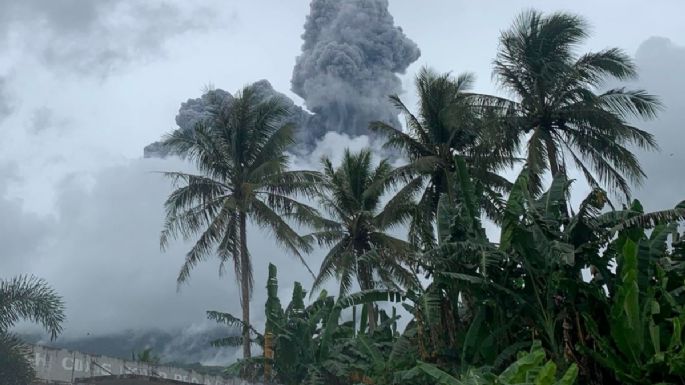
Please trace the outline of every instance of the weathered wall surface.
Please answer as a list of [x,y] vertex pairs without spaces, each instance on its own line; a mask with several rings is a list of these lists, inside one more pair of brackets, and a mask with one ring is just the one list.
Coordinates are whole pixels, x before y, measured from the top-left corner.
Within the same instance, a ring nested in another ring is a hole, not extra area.
[[52,381],[71,382],[76,379],[111,375],[136,374],[161,377],[194,384],[211,385],[236,385],[249,384],[239,379],[225,379],[220,377],[200,374],[194,371],[165,366],[156,366],[143,363],[61,349],[57,349],[40,346],[32,346],[32,360],[38,379]]

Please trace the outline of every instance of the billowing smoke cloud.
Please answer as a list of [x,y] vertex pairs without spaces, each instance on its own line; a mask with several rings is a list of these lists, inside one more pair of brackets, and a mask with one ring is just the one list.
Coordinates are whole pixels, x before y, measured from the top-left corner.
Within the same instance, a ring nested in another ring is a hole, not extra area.
[[[401,82],[397,74],[404,72],[411,63],[418,59],[420,52],[416,44],[405,36],[400,27],[394,26],[394,20],[388,9],[388,0],[354,0],[346,1],[314,0],[305,24],[304,41],[301,54],[297,59],[291,82],[293,91],[304,99],[307,107],[313,114],[308,113],[283,94],[273,89],[269,81],[261,80],[253,84],[263,98],[279,97],[290,107],[291,113],[287,120],[299,127],[295,137],[297,145],[293,152],[307,154],[326,133],[332,131],[355,136],[367,134],[369,122],[380,120],[398,127],[397,111],[388,101],[388,96],[402,92]],[[232,95],[220,89],[211,91],[196,99],[190,99],[182,104],[175,121],[181,130],[192,130],[195,123],[209,116],[209,100],[217,94],[230,103]],[[167,152],[158,141],[146,147],[144,153],[146,157],[166,156]]]
[[[297,144],[293,151],[299,153],[304,153],[310,150],[314,145],[313,141],[306,138],[309,134],[308,128],[313,124],[313,116],[298,106],[287,96],[275,90],[267,80],[261,80],[251,84],[259,100],[267,100],[271,98],[277,98],[281,100],[290,112],[283,123],[293,123],[297,128],[295,140]],[[211,118],[213,109],[212,104],[217,102],[230,106],[234,98],[230,93],[221,89],[208,90],[201,98],[189,99],[181,105],[175,120],[179,130],[193,130],[198,122]],[[168,149],[164,148],[161,142],[156,142],[144,147],[144,157],[164,157],[168,155]]]
[[420,52],[416,44],[405,36],[400,27],[394,26],[394,20],[388,9],[388,0],[313,0],[306,20],[302,53],[297,59],[291,82],[293,91],[304,99],[308,109],[316,114],[316,123],[312,126],[324,131],[311,131],[313,137],[320,137],[322,132],[331,131],[343,132],[354,136],[367,133],[369,121],[381,120],[397,126],[397,112],[387,100],[388,95],[401,92],[401,82],[396,74],[404,72],[410,64],[419,58]]
[[[199,122],[211,118],[212,114],[212,101],[220,100],[224,103],[230,104],[234,97],[229,93],[220,89],[206,91],[200,98],[190,99],[182,103],[178,113],[174,119],[180,130],[185,131],[193,130],[195,125]],[[162,143],[158,141],[146,146],[143,151],[145,158],[158,157],[165,157],[169,154],[169,149],[165,148]]]
[[[313,114],[304,110],[283,94],[275,90],[266,79],[252,84],[264,98],[279,97],[289,106],[291,113],[287,120],[298,128],[295,138],[297,145],[292,150],[299,154],[307,154],[326,133],[331,131],[356,136],[367,134],[369,122],[379,120],[398,127],[397,110],[388,102],[388,96],[402,92],[401,80],[396,74],[404,72],[411,63],[418,59],[420,52],[416,44],[405,36],[401,29],[395,26],[393,18],[389,12],[387,0],[356,0],[344,1],[314,0],[306,22],[301,55],[297,58],[291,82],[293,92],[304,98],[306,106]],[[228,104],[234,96],[223,90],[211,90],[198,98],[182,103],[176,122],[180,130],[192,130],[196,123],[211,116],[209,102],[218,95]],[[164,157],[169,153],[158,141],[147,146],[144,150],[144,157]]]

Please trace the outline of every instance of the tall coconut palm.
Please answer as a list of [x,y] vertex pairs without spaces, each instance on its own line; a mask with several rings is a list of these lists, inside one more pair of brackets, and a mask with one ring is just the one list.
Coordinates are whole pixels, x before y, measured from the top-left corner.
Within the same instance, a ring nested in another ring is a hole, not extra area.
[[170,239],[180,237],[187,239],[200,235],[187,255],[178,277],[179,284],[186,281],[195,265],[213,255],[219,258],[221,274],[226,263],[232,262],[239,285],[244,326],[242,332],[244,358],[250,357],[249,303],[253,286],[252,263],[247,244],[247,218],[271,233],[276,242],[296,256],[306,265],[301,253],[310,251],[311,245],[297,233],[286,220],[302,221],[316,213],[314,209],[295,200],[295,194],[311,193],[319,173],[306,171],[289,171],[286,148],[293,144],[293,125],[282,123],[288,112],[282,100],[276,97],[262,100],[251,87],[246,87],[229,104],[221,100],[213,101],[212,117],[198,124],[194,130],[178,130],[165,138],[164,145],[174,153],[192,161],[197,168],[198,173],[166,172],[177,188],[165,201],[166,219],[160,241],[163,250]]
[[[341,164],[335,168],[329,158],[322,158],[324,179],[318,193],[318,201],[327,211],[330,217],[321,219],[318,224],[318,230],[309,236],[331,249],[325,257],[313,285],[313,291],[319,288],[328,279],[334,276],[339,280],[339,296],[348,294],[355,278],[362,291],[378,288],[377,277],[383,286],[390,288],[409,287],[417,284],[415,275],[403,266],[413,249],[410,243],[387,234],[389,230],[407,221],[415,208],[413,200],[418,184],[414,182],[404,186],[391,195],[386,203],[382,201],[386,194],[391,194],[395,185],[392,176],[392,167],[387,159],[383,159],[374,168],[370,149],[365,149],[355,154],[346,149]],[[369,327],[373,328],[375,324],[375,314],[372,306],[368,306]]]
[[654,150],[657,146],[652,135],[630,124],[629,120],[635,118],[654,118],[660,106],[658,99],[643,90],[628,90],[622,87],[601,91],[602,87],[609,82],[631,80],[637,77],[636,68],[631,58],[619,49],[613,48],[577,55],[578,46],[588,37],[588,24],[580,17],[564,13],[545,15],[536,11],[527,11],[518,16],[511,28],[501,34],[499,48],[494,65],[494,76],[505,89],[513,94],[515,98],[508,108],[516,113],[509,117],[506,129],[512,129],[522,137],[527,137],[527,164],[537,178],[532,186],[536,191],[541,189],[540,177],[548,171],[553,175],[566,172],[567,159],[577,167],[593,187],[604,184],[614,191],[629,195],[631,183],[640,183],[645,175],[638,160],[628,147],[632,146]]
[[9,280],[0,280],[0,379],[0,383],[17,384],[29,384],[33,382],[34,371],[27,357],[27,350],[23,343],[7,331],[20,320],[26,320],[38,323],[49,333],[52,339],[56,338],[62,329],[61,325],[65,318],[63,301],[45,281],[34,277],[24,276],[19,276]]
[[417,212],[413,217],[410,228],[410,240],[427,248],[433,247],[435,240],[433,225],[440,195],[448,192],[448,175],[455,171],[454,155],[459,154],[466,162],[470,172],[482,192],[482,204],[489,216],[496,220],[502,202],[500,194],[508,190],[511,183],[496,173],[501,167],[512,164],[512,154],[517,145],[517,137],[506,137],[507,131],[496,130],[493,109],[487,107],[497,102],[497,98],[471,93],[474,77],[470,74],[463,74],[455,78],[447,74],[439,74],[427,68],[423,68],[416,77],[415,82],[419,100],[418,115],[414,115],[398,96],[390,96],[391,100],[405,117],[408,131],[404,133],[401,128],[392,127],[382,122],[372,122],[370,129],[387,137],[386,147],[400,150],[409,160],[409,164],[397,169],[397,173],[402,174],[410,180],[421,179],[424,185]]

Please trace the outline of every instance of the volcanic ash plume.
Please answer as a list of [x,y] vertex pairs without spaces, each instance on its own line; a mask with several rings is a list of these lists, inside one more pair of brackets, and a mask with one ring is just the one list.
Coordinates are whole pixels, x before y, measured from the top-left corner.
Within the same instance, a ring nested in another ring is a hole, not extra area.
[[[297,145],[290,150],[297,153],[306,153],[314,143],[307,140],[306,136],[311,137],[314,130],[307,129],[312,125],[313,116],[305,111],[300,107],[295,105],[293,101],[283,94],[273,89],[272,85],[266,80],[260,80],[250,85],[259,99],[265,101],[271,98],[278,98],[290,112],[283,123],[293,123],[297,129],[295,137]],[[217,104],[230,108],[235,98],[230,93],[221,89],[208,90],[201,98],[189,99],[181,105],[175,119],[179,130],[194,130],[196,124],[211,118]],[[156,157],[163,158],[169,155],[169,150],[160,142],[154,142],[144,148],[144,158]],[[313,139],[318,139],[325,133],[318,133]]]
[[[418,59],[420,51],[415,43],[406,37],[401,28],[394,26],[394,20],[388,9],[388,0],[313,0],[310,6],[310,13],[306,19],[302,53],[297,59],[292,78],[292,91],[303,98],[308,109],[315,113],[316,124],[324,131],[335,131],[349,134],[353,136],[366,134],[369,122],[379,120],[398,126],[397,112],[388,101],[388,95],[400,93],[402,83],[396,74],[404,72],[411,63]],[[321,132],[311,132],[311,136],[317,137]]]
[[[253,84],[262,99],[278,97],[290,108],[290,116],[285,120],[295,124],[298,129],[295,134],[296,145],[290,150],[299,154],[308,154],[329,130],[353,136],[368,134],[368,126],[371,121],[384,121],[398,128],[397,111],[388,101],[388,95],[401,93],[401,81],[396,74],[404,72],[411,63],[418,59],[420,52],[416,44],[405,36],[399,27],[394,26],[394,21],[388,10],[388,0],[313,0],[305,25],[304,42],[301,55],[297,59],[292,78],[292,90],[304,99],[307,107],[313,114],[308,113],[283,94],[273,89],[268,81],[262,80]],[[189,100],[181,105],[176,121],[180,130],[192,130],[197,122],[207,119],[211,114],[210,101],[219,98],[229,105],[234,98],[228,92],[218,89],[208,92],[200,98]],[[144,151],[145,157],[165,157],[169,152],[159,141],[147,146]]]

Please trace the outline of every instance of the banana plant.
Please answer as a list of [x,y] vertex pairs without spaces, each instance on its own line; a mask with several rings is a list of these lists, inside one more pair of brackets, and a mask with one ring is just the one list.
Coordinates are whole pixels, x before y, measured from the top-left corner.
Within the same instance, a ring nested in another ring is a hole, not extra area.
[[529,352],[520,354],[518,359],[497,375],[490,368],[484,367],[470,369],[461,375],[454,375],[441,369],[435,365],[419,361],[414,368],[404,373],[400,380],[408,384],[427,383],[439,385],[533,385],[574,385],[578,374],[578,368],[574,363],[570,366],[559,376],[557,366],[552,360],[546,360],[546,355],[540,343],[535,341]]
[[[526,169],[518,176],[506,203],[502,205],[502,231],[499,244],[489,241],[480,218],[484,215],[477,202],[479,186],[471,180],[463,163],[457,156],[447,192],[440,199],[437,216],[438,244],[412,260],[412,267],[424,275],[429,283],[406,292],[368,290],[335,299],[324,292],[312,302],[306,305],[306,291],[296,282],[290,303],[284,308],[279,301],[276,268],[271,265],[267,282],[266,325],[263,334],[251,328],[251,340],[262,347],[265,354],[233,365],[237,373],[252,372],[253,378],[287,384],[358,384],[375,385],[398,384],[568,384],[581,375],[582,383],[599,384],[675,382],[685,366],[681,339],[685,301],[685,244],[675,222],[685,216],[685,203],[657,213],[645,213],[637,200],[621,210],[606,210],[611,205],[604,190],[593,189],[575,210],[568,205],[571,181],[559,174],[546,192],[532,194]],[[376,310],[374,331],[368,329],[368,305],[382,302],[398,303],[413,316],[402,333],[397,331],[397,314]],[[243,321],[223,313],[210,313],[214,319],[243,328]],[[538,339],[525,359],[516,360],[516,352],[530,347]],[[241,343],[240,337],[229,337],[226,342]],[[362,316],[357,318],[356,309],[361,306]],[[557,368],[566,370],[558,377]]]
[[[613,295],[607,325],[601,325],[592,319],[585,319],[590,327],[597,349],[585,351],[607,369],[611,371],[621,384],[681,384],[685,382],[685,341],[682,336],[685,319],[683,269],[682,257],[669,252],[667,236],[677,230],[677,224],[657,225],[648,237],[644,232],[637,241],[623,234],[615,242],[622,244],[622,253],[617,260],[617,271],[620,278]],[[679,278],[676,282],[672,282],[673,277]],[[676,238],[674,244],[681,241]]]
[[516,301],[515,296],[500,283],[505,281],[501,274],[509,262],[508,257],[499,251],[497,245],[489,241],[481,220],[484,213],[479,204],[482,186],[470,177],[466,163],[460,156],[454,156],[454,172],[449,174],[446,193],[441,196],[438,205],[436,218],[437,232],[437,246],[425,252],[418,259],[419,267],[431,281],[426,288],[409,291],[406,297],[411,301],[402,305],[414,316],[416,332],[415,341],[423,361],[437,363],[455,362],[460,364],[493,362],[503,349],[511,343],[502,332],[506,329],[495,325],[497,320],[512,318],[507,313],[514,308],[510,303]]
[[[319,375],[326,373],[339,383],[348,383],[353,384],[360,383],[370,385],[388,385],[397,383],[397,374],[409,367],[419,358],[417,349],[413,342],[415,335],[415,329],[410,326],[401,336],[396,329],[399,316],[393,312],[390,316],[384,310],[380,310],[377,324],[372,333],[365,333],[363,327],[356,335],[336,338],[325,360],[321,361],[321,368],[318,372]],[[333,379],[328,382],[319,382],[323,384],[332,383]]]
[[[379,327],[373,331],[369,340],[363,338],[364,324],[357,330],[354,321],[340,322],[342,312],[357,306],[385,301],[398,302],[404,299],[403,293],[383,290],[370,290],[351,294],[335,300],[324,291],[310,305],[305,305],[306,292],[300,283],[295,282],[291,300],[284,310],[278,297],[277,268],[270,264],[265,307],[266,324],[263,334],[251,327],[252,341],[263,349],[262,355],[239,361],[228,368],[227,373],[255,381],[275,382],[285,385],[308,383],[315,384],[325,384],[338,382],[347,383],[356,378],[363,378],[360,363],[377,353],[372,345],[376,343],[387,344],[395,338],[397,316],[389,317],[383,312],[379,312]],[[231,326],[244,327],[243,321],[227,313],[208,312],[209,318]],[[242,336],[231,336],[213,342],[213,346],[242,345]]]

